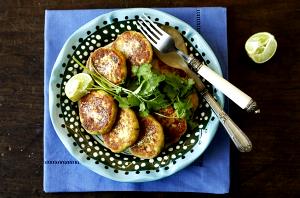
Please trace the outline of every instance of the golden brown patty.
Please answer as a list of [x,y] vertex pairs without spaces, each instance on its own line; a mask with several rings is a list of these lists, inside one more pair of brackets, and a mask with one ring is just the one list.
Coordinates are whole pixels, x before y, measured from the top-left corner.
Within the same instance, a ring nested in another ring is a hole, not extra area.
[[138,66],[145,63],[150,63],[152,59],[153,54],[152,47],[148,40],[140,33],[135,31],[127,31],[118,36],[118,37],[115,42],[114,41],[113,47],[122,52],[129,61],[131,65],[136,65]]
[[100,48],[96,50],[91,54],[87,63],[87,67],[94,72],[94,68],[101,74],[114,84],[119,84],[123,82],[126,78],[127,74],[126,60],[124,55],[120,52],[114,49],[109,48],[105,47],[106,48]]
[[158,115],[156,115],[156,119],[160,122],[164,130],[165,136],[165,141],[167,145],[172,144],[178,142],[178,141],[182,135],[186,132],[187,128],[187,123],[185,119],[177,118],[176,112],[175,112],[173,107],[171,106],[168,107],[160,110],[159,113],[164,114],[162,115],[166,116],[170,118],[163,117]]
[[79,104],[79,114],[81,123],[84,129],[88,132],[92,134],[102,134],[106,133],[110,131],[116,119],[117,111],[117,106],[112,96],[107,93],[103,91],[93,91],[88,94],[80,99]]
[[139,122],[140,124],[140,130],[138,139],[136,143],[130,148],[131,152],[133,155],[141,158],[148,159],[156,157],[161,151],[164,146],[164,134],[163,129],[159,122],[153,117],[149,115],[149,116],[141,118]]
[[198,108],[199,104],[199,98],[197,92],[192,92],[191,94],[187,96],[187,99],[191,102],[192,108],[193,112],[194,111]]
[[123,109],[119,110],[117,118],[117,120],[111,131],[107,133],[102,135],[104,143],[111,151],[116,152],[121,152],[123,151],[135,143],[138,137],[139,131],[139,123],[137,118],[133,110],[132,110],[128,108],[127,109]]
[[162,62],[161,60],[157,59],[153,59],[152,64],[152,66],[153,70],[158,72],[159,73],[164,74],[168,74],[170,73],[175,74],[181,77],[186,78],[187,76],[187,74],[183,70],[171,67]]

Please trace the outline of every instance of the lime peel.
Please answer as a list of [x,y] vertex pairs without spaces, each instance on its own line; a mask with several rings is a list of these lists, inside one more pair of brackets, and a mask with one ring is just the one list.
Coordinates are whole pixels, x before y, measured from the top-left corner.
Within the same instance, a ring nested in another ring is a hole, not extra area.
[[267,32],[260,32],[253,35],[246,41],[245,45],[245,49],[249,57],[256,63],[263,63],[269,60],[275,54],[277,47],[277,43],[274,36],[271,34]]
[[73,76],[73,77],[69,79],[67,83],[66,82],[65,91],[66,95],[71,101],[76,102],[82,97],[88,93],[88,89],[92,87],[94,84],[92,77],[88,74],[84,73],[80,73]]

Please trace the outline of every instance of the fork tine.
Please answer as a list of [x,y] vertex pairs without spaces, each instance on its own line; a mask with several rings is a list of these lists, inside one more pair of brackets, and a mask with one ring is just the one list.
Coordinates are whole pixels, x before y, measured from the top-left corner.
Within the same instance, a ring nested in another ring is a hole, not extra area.
[[140,25],[137,26],[138,28],[148,40],[151,44],[155,46],[157,43],[156,39],[154,39],[151,33],[149,33],[151,32],[147,30],[140,21],[138,21],[136,22]]
[[157,25],[150,19],[148,17],[144,12],[143,16],[146,18],[147,22],[149,22],[155,29],[156,27],[156,31],[161,35],[163,35],[165,32]]
[[157,35],[157,33],[155,29],[141,17],[140,20],[143,22],[144,26],[143,24],[144,29],[148,29],[154,37],[155,36],[159,41],[159,36],[161,35]]

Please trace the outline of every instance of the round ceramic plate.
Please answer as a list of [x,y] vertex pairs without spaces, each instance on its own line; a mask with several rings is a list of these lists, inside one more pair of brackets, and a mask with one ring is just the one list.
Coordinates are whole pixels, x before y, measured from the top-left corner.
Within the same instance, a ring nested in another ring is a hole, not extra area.
[[[218,61],[210,48],[203,38],[194,29],[184,22],[170,15],[160,11],[152,9],[140,9],[123,9],[99,16],[83,26],[70,36],[62,48],[56,61],[51,75],[49,87],[49,104],[50,114],[54,128],[62,142],[71,154],[82,164],[98,174],[117,181],[132,182],[143,182],[156,180],[171,175],[187,166],[200,156],[210,143],[216,132],[218,124],[218,120],[206,102],[202,100],[195,116],[200,126],[194,130],[190,130],[186,132],[177,144],[169,146],[162,151],[160,155],[152,159],[142,159],[129,155],[121,153],[117,154],[112,152],[103,146],[99,137],[88,134],[82,127],[79,120],[77,103],[74,103],[67,98],[64,92],[66,82],[74,75],[83,71],[72,59],[72,55],[84,64],[87,60],[91,52],[98,48],[107,44],[115,40],[118,35],[127,30],[137,30],[136,23],[136,18],[144,13],[151,17],[152,20],[159,24],[168,25],[174,27],[181,33],[185,40],[189,54],[192,54],[200,60],[204,61],[214,70],[222,75]],[[222,94],[204,81],[206,85],[222,106],[224,101]]]

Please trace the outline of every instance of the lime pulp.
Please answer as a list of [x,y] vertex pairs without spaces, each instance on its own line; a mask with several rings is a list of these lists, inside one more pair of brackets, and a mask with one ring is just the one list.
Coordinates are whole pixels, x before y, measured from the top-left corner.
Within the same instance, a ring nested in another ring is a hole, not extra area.
[[78,101],[82,97],[88,93],[88,88],[90,88],[92,87],[94,83],[92,77],[88,74],[84,73],[80,73],[75,75],[69,79],[65,86],[65,92],[67,97],[74,102]]
[[249,57],[256,63],[263,63],[269,60],[275,54],[277,47],[277,43],[274,36],[271,34],[267,32],[260,32],[253,35],[246,41],[245,45],[245,49]]

